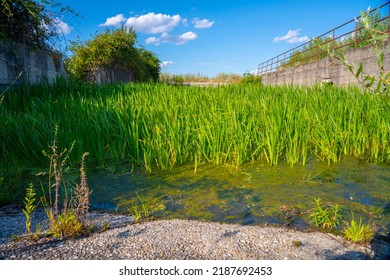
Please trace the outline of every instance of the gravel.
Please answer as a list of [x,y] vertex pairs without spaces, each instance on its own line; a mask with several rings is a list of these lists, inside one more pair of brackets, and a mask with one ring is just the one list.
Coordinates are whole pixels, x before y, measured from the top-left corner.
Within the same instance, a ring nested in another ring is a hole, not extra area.
[[[367,246],[356,245],[348,242],[338,236],[320,232],[306,232],[284,227],[256,226],[244,226],[232,224],[213,223],[189,220],[163,220],[135,223],[132,216],[93,212],[89,214],[89,221],[98,231],[84,237],[61,240],[52,238],[42,238],[37,241],[22,238],[17,241],[11,241],[10,235],[19,236],[25,233],[24,218],[20,211],[0,210],[0,259],[30,259],[39,260],[58,259],[63,260],[82,259],[105,260],[136,259],[148,260],[155,259],[208,259],[229,260],[252,259],[277,260],[289,259],[307,260],[326,259],[380,259],[387,258],[390,246],[382,240]],[[42,230],[47,229],[44,211],[40,210],[35,213],[33,223],[41,222]],[[105,224],[111,225],[108,230],[103,230]]]

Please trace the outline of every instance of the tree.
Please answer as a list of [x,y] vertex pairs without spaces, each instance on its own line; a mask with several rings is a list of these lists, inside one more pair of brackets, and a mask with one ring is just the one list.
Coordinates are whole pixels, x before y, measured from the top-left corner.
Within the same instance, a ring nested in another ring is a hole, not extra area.
[[106,68],[113,68],[119,70],[131,70],[135,77],[136,81],[158,81],[160,70],[160,61],[153,53],[141,47],[135,47],[137,40],[135,30],[122,27],[121,29],[111,30],[106,28],[105,32],[96,35],[92,40],[88,40],[84,43],[79,41],[72,42],[70,49],[74,54],[64,62],[70,76],[78,80],[88,81],[88,77],[93,76],[100,71]]
[[67,13],[74,15],[79,15],[68,6],[64,6],[52,0],[42,0],[38,1],[30,0],[1,0],[0,15],[0,39],[23,43],[30,46],[34,46],[43,49],[53,49],[55,38],[58,38],[59,32],[58,33],[59,28],[58,23],[61,16]]

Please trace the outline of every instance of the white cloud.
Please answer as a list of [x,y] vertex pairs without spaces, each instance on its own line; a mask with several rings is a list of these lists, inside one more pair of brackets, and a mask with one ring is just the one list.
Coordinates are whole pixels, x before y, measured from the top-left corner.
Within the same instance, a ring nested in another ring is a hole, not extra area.
[[191,31],[189,32],[184,33],[177,38],[177,41],[179,44],[184,43],[191,40],[195,40],[197,38],[197,34]]
[[150,13],[136,17],[132,17],[128,18],[125,25],[128,27],[132,27],[139,32],[156,34],[157,33],[162,33],[170,31],[176,27],[181,21],[180,15],[174,15],[172,16],[159,13],[160,14],[151,13]]
[[74,28],[68,25],[68,24],[64,22],[59,18],[55,18],[54,21],[54,23],[56,27],[56,32],[61,34],[66,35],[70,34],[73,29]]
[[165,32],[158,37],[150,37],[146,39],[146,43],[149,44],[159,45],[162,43],[171,43],[176,45],[180,45],[184,44],[189,41],[194,40],[197,38],[197,34],[191,31],[189,31],[178,36],[167,34],[169,33]]
[[197,65],[204,66],[209,66],[212,64],[209,62],[200,62],[196,64],[199,64]]
[[205,28],[209,28],[216,22],[214,21],[210,21],[206,19],[204,19],[200,20],[199,18],[195,17],[192,22],[195,26],[195,28],[200,29]]
[[104,24],[99,24],[99,26],[113,26],[117,27],[121,25],[122,23],[126,21],[126,19],[123,14],[118,14],[118,15],[111,17],[107,18]]
[[297,30],[289,30],[286,35],[282,36],[278,37],[280,36],[274,38],[273,42],[278,43],[276,42],[286,41],[286,42],[291,44],[294,43],[304,42],[309,40],[308,36],[297,37],[299,36],[300,29],[295,29]]
[[299,43],[309,41],[309,37],[308,36],[305,36],[301,37],[296,37],[292,38],[286,42],[291,44],[294,43]]
[[148,38],[144,41],[148,44],[152,44],[159,45],[160,43],[159,44],[159,39],[155,37],[150,37]]
[[173,65],[175,63],[172,61],[163,61],[160,63],[160,67],[163,68],[167,68]]
[[300,30],[298,29],[296,30],[289,30],[286,35],[278,37],[276,37],[274,38],[274,42],[278,42],[288,40],[297,36],[298,34],[299,36],[299,32]]

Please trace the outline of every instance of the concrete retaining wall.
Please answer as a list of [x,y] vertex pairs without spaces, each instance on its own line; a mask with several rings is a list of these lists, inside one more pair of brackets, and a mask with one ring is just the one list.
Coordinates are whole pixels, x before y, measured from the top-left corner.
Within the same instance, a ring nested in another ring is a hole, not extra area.
[[132,70],[128,69],[125,70],[113,68],[106,68],[99,70],[94,73],[90,73],[87,78],[87,81],[94,83],[96,83],[100,85],[110,83],[125,83],[134,82],[135,80],[135,76]]
[[58,76],[67,77],[61,55],[44,50],[35,49],[18,43],[8,43],[0,40],[0,86],[6,86],[13,83],[16,84],[21,84],[25,83],[29,84],[33,84],[47,81],[49,83],[56,79]]
[[[262,80],[263,84],[284,85],[288,84],[295,85],[312,85],[317,83],[330,82],[336,85],[358,84],[358,82],[349,70],[341,62],[334,59],[324,58],[324,59],[298,66],[284,69],[280,69],[277,71],[263,75]],[[362,61],[365,74],[370,74],[377,75],[379,71],[377,64],[377,59],[370,47],[366,47],[348,51],[344,53],[345,58],[348,62],[352,62],[358,66]],[[384,68],[386,71],[390,71],[390,50],[387,48],[384,61]]]

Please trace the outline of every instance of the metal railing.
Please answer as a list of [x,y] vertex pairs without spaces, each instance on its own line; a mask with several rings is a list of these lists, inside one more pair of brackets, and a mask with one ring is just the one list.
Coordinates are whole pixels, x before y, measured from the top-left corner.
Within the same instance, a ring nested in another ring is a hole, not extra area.
[[[313,39],[300,45],[259,64],[257,70],[257,75],[261,75],[274,72],[287,67],[293,67],[323,58],[327,55],[317,47]],[[332,44],[332,49],[347,48],[356,49],[366,42],[370,37],[359,36],[359,34],[365,27],[359,25],[359,20],[362,16],[359,16],[351,20],[316,37],[315,40],[322,40],[323,43]],[[384,23],[388,25],[385,28],[386,32],[390,33],[390,1],[389,1],[369,11],[370,15],[377,13],[378,17],[375,23]],[[380,14],[384,12],[384,16]]]

